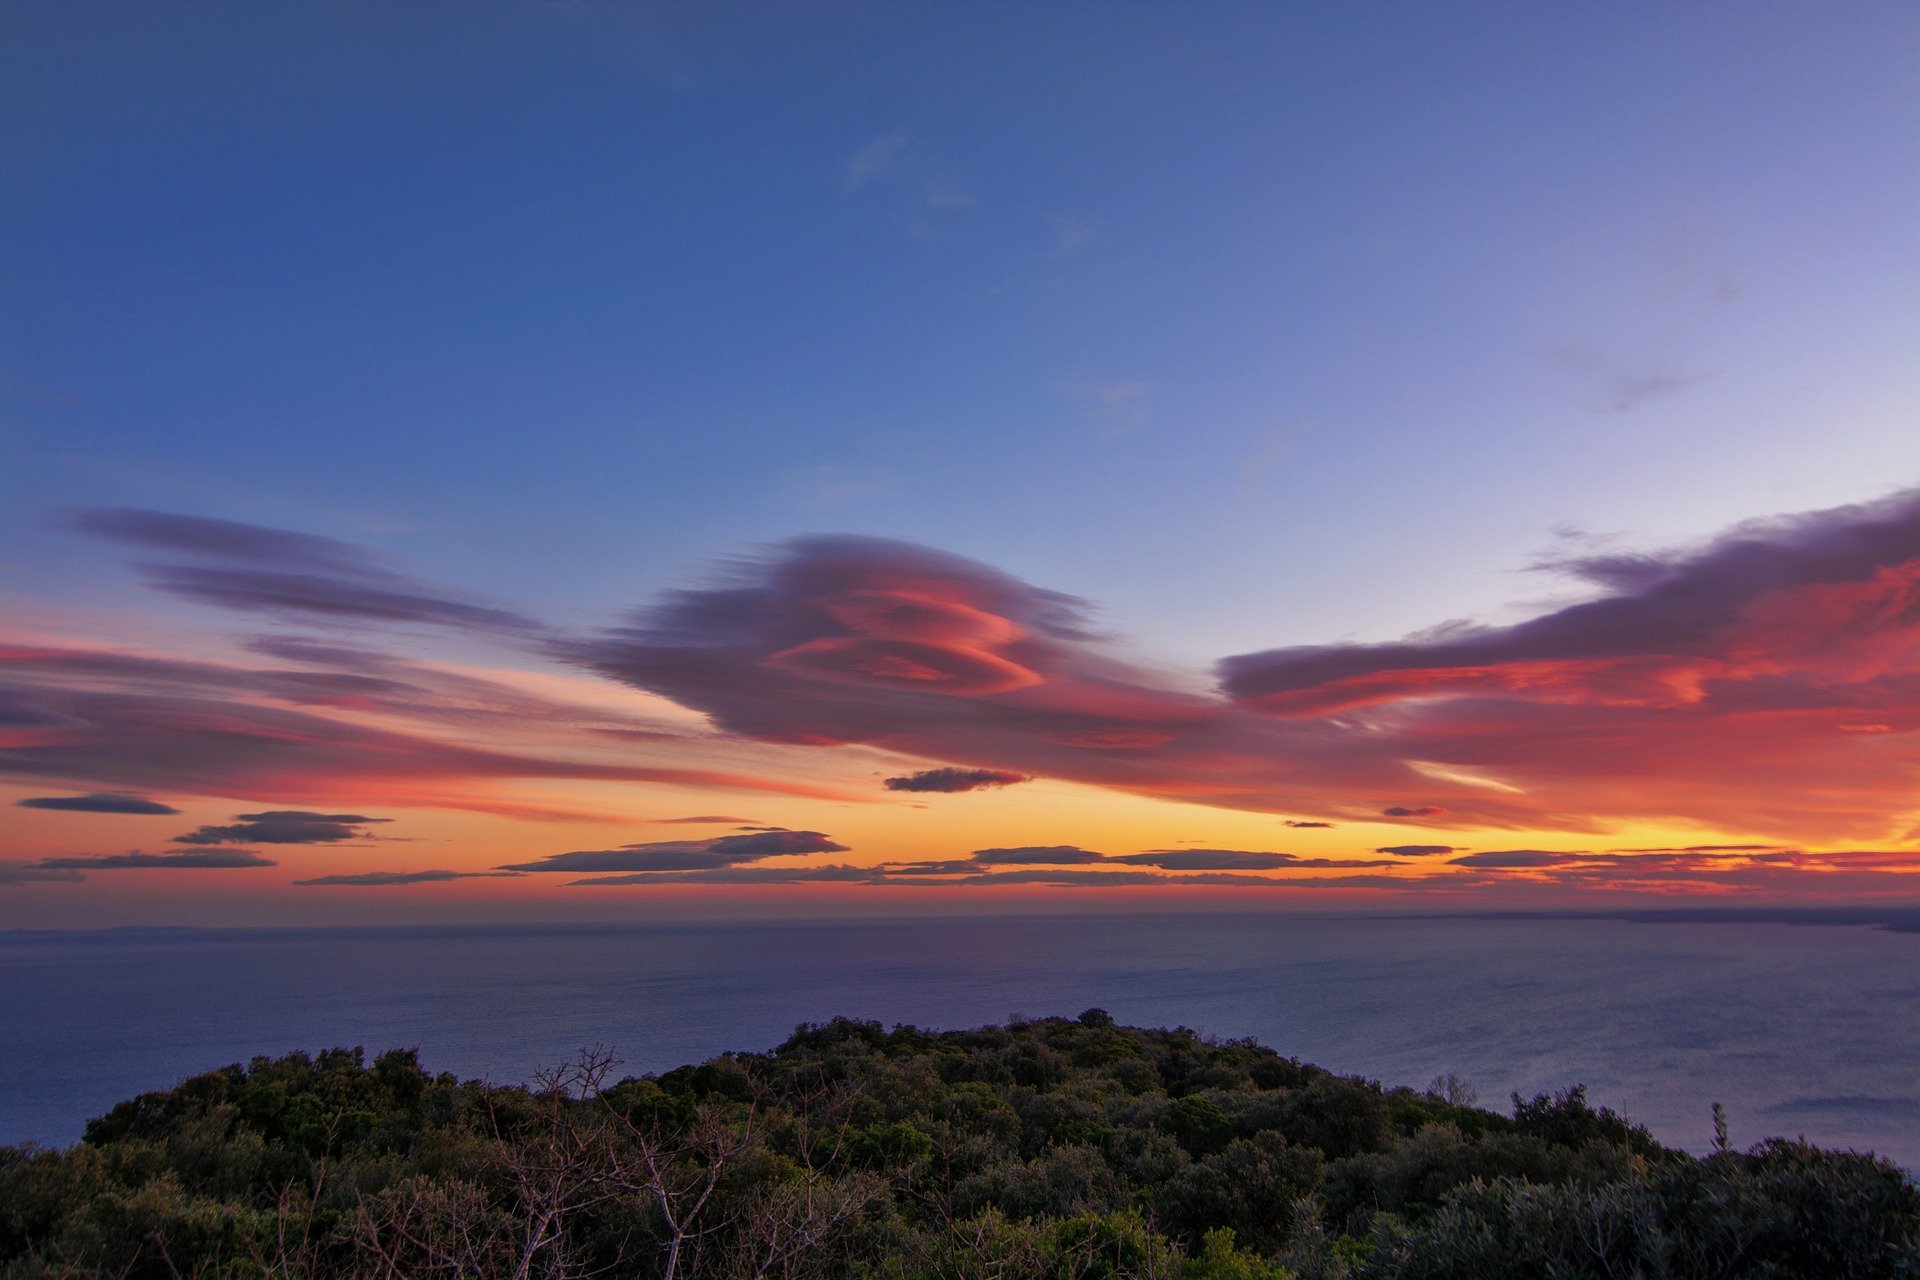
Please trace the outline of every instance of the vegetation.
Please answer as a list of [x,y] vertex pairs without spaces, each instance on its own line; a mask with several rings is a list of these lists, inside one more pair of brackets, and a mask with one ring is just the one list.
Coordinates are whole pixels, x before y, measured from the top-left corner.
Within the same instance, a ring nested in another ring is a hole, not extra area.
[[1327,1280],[1333,1278],[1920,1277],[1920,1189],[1886,1160],[1777,1140],[1697,1158],[1669,1149],[1577,1089],[1515,1102],[1511,1116],[1484,1110],[1450,1077],[1423,1092],[1337,1076],[1248,1042],[1118,1026],[1093,1009],[1080,1016],[942,1033],[845,1020],[802,1027],[773,1053],[729,1055],[655,1076],[618,1079],[609,1056],[594,1051],[522,1088],[425,1074],[411,1051],[333,1050],[231,1066],[116,1106],[67,1151],[0,1147],[0,1277],[406,1277],[864,1278],[868,1280]]

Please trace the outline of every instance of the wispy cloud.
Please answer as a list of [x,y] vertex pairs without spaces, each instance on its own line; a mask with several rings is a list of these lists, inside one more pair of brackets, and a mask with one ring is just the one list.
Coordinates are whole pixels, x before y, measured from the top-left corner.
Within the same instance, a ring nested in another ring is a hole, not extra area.
[[435,869],[414,871],[382,871],[348,874],[334,874],[292,881],[299,886],[376,887],[402,886],[425,883],[437,883],[464,879],[513,877],[516,873],[503,871],[467,872]]
[[436,592],[385,567],[378,558],[356,546],[328,538],[206,517],[117,508],[82,511],[71,523],[83,533],[147,550],[187,557],[186,561],[142,562],[138,567],[155,589],[181,598],[236,611],[296,617],[312,623],[413,624],[510,633],[538,631],[537,623],[509,611]]
[[843,186],[851,190],[865,185],[877,176],[891,168],[910,144],[910,139],[904,132],[877,137],[857,149],[845,162],[842,178]]

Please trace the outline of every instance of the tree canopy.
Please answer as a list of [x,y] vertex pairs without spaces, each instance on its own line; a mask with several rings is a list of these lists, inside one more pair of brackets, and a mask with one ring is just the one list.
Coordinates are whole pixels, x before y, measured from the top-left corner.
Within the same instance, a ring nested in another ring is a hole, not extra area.
[[803,1026],[772,1052],[730,1054],[660,1074],[621,1077],[610,1055],[593,1049],[521,1086],[427,1073],[412,1050],[334,1049],[227,1066],[114,1106],[71,1149],[0,1148],[0,1277],[474,1277],[868,1278],[872,1280],[1336,1280],[1538,1277],[1891,1277],[1920,1275],[1920,1188],[1886,1160],[1778,1139],[1698,1158],[1667,1147],[1578,1088],[1514,1101],[1509,1114],[1476,1107],[1462,1082],[1445,1076],[1423,1091],[1337,1075],[1249,1042],[1122,1026],[1092,1009],[1081,1015],[945,1032],[843,1019]]

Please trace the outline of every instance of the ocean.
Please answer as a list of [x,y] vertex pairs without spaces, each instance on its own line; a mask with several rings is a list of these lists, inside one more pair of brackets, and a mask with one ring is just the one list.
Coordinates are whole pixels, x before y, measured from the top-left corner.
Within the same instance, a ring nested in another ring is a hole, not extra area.
[[1223,1038],[1248,1037],[1339,1072],[1420,1087],[1446,1072],[1466,1079],[1484,1106],[1584,1082],[1591,1098],[1648,1125],[1659,1139],[1699,1152],[1711,1141],[1711,1103],[1725,1104],[1736,1145],[1779,1134],[1878,1153],[1920,1169],[1920,934],[1857,925],[1587,918],[1383,918],[1253,914],[955,918],[731,923],[109,931],[0,934],[0,1143],[72,1143],[88,1118],[133,1095],[248,1056],[341,1045],[418,1047],[427,1068],[514,1082],[591,1044],[611,1046],[630,1072],[658,1071],[726,1051],[771,1049],[799,1023],[840,1015],[945,1028],[1103,1008],[1125,1023],[1186,1026]]

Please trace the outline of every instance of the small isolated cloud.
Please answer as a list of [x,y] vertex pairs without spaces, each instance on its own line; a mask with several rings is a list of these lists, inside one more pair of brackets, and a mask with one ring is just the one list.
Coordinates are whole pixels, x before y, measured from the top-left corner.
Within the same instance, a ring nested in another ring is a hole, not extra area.
[[37,809],[105,814],[138,815],[178,815],[181,811],[173,806],[136,794],[124,792],[97,792],[76,796],[36,797],[19,800],[17,806]]
[[81,872],[72,868],[54,867],[28,862],[0,862],[0,884],[9,884],[51,882],[77,882],[85,879]]
[[942,767],[885,779],[884,786],[891,791],[921,793],[955,793],[1008,786],[1031,781],[1030,776],[1015,771],[977,768]]
[[1685,391],[1707,380],[1707,374],[1672,358],[1644,354],[1637,357],[1615,352],[1581,348],[1564,348],[1554,353],[1560,363],[1589,385],[1591,398],[1588,407],[1596,413],[1619,414],[1631,412],[1646,404]]
[[769,858],[843,852],[849,849],[820,832],[779,829],[724,836],[706,840],[646,842],[602,850],[579,850],[549,855],[526,862],[502,865],[498,870],[528,872],[671,872],[708,870],[756,862]]
[[858,149],[846,162],[843,177],[843,185],[850,190],[864,185],[891,167],[910,144],[910,138],[901,132],[876,138]]
[[696,815],[690,816],[647,820],[654,825],[727,825],[756,827],[760,825],[754,819],[728,815]]
[[460,872],[448,870],[423,870],[406,872],[377,871],[364,873],[327,875],[309,879],[297,880],[291,883],[302,886],[354,886],[373,887],[396,886],[447,881],[471,878],[496,878],[515,875],[510,872]]
[[1080,382],[1067,384],[1066,390],[1081,402],[1086,416],[1100,423],[1102,434],[1109,436],[1129,435],[1142,429],[1146,424],[1148,413],[1147,401],[1152,391],[1151,385],[1141,380],[1126,379],[1106,382]]
[[1550,867],[1577,860],[1586,855],[1564,852],[1527,849],[1518,849],[1469,854],[1449,860],[1449,865],[1486,868],[1505,868],[1509,869]]
[[1290,828],[1301,829],[1329,829],[1334,828],[1336,824],[1324,821],[1298,820],[1285,820],[1284,825]]
[[275,862],[247,849],[198,849],[157,853],[133,851],[126,854],[44,858],[33,864],[41,868],[83,871],[131,869],[225,869],[275,866]]
[[1048,865],[1075,865],[1104,861],[1105,854],[1069,845],[992,848],[977,850],[971,855],[971,861],[977,864]]
[[1411,807],[1403,806],[1391,806],[1380,810],[1382,816],[1397,818],[1419,818],[1444,816],[1448,809],[1438,806],[1424,805]]
[[328,843],[370,838],[363,826],[386,823],[393,820],[354,814],[332,814],[293,810],[279,810],[238,814],[236,823],[224,825],[206,825],[173,838],[176,843],[202,845],[237,843],[306,844]]
[[922,186],[922,197],[927,207],[934,210],[953,212],[962,212],[978,207],[979,198],[955,176],[950,174],[939,174],[927,180]]
[[1461,851],[1456,847],[1447,845],[1427,844],[1405,844],[1377,848],[1374,852],[1403,857],[1419,857],[1449,854]]
[[1595,407],[1601,412],[1614,413],[1630,412],[1646,403],[1689,389],[1705,380],[1706,374],[1675,364],[1664,364],[1652,366],[1614,370],[1604,378],[1602,395]]
[[1053,241],[1051,256],[1057,260],[1065,260],[1076,256],[1092,245],[1096,237],[1096,228],[1086,220],[1060,215],[1053,215],[1047,218]]

